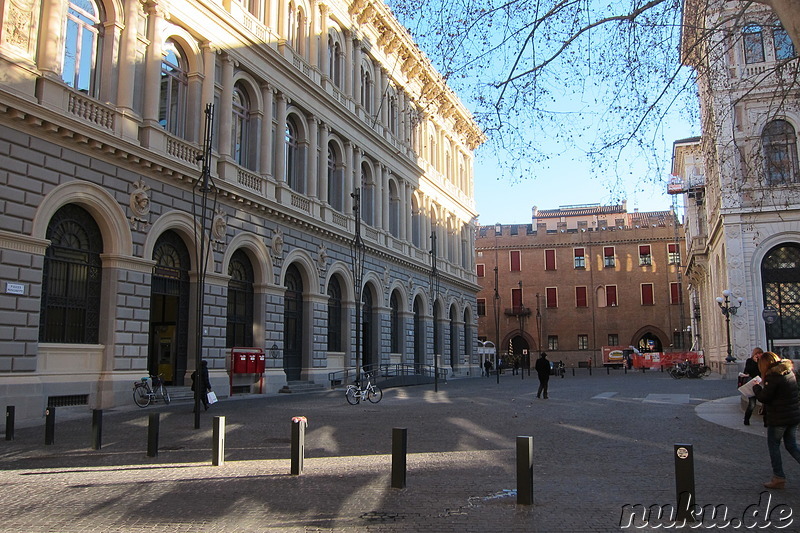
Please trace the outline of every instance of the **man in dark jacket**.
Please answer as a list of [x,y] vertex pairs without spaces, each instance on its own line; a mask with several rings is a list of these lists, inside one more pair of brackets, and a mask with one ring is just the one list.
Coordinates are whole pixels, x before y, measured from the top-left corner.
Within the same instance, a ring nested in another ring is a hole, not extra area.
[[540,398],[543,393],[544,399],[548,399],[548,386],[551,368],[550,363],[547,359],[547,354],[543,351],[535,364],[535,369],[537,373],[539,381],[540,382],[537,394],[537,398]]
[[[751,357],[746,360],[743,373],[747,375],[747,381],[751,380],[761,374],[758,368],[758,360],[763,353],[762,349],[756,346],[751,353]],[[753,396],[749,398],[748,405],[745,412],[744,419],[744,425],[750,425],[750,419],[753,411],[756,405],[757,398]]]
[[765,407],[768,446],[773,472],[771,481],[763,484],[766,488],[783,489],[786,482],[780,451],[781,440],[788,453],[800,464],[800,452],[796,440],[796,434],[800,418],[800,396],[796,377],[791,360],[783,360],[772,352],[766,352],[761,355],[758,364],[763,380],[761,385],[755,385],[753,389],[756,397]]

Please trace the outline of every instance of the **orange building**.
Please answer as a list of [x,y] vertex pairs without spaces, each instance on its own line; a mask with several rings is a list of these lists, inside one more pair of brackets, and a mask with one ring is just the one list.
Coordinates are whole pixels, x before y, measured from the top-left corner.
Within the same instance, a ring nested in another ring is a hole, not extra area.
[[481,286],[477,302],[479,339],[497,344],[504,365],[510,365],[516,358],[524,366],[541,351],[547,351],[550,361],[562,361],[568,366],[602,365],[601,347],[605,345],[633,346],[642,351],[682,351],[690,348],[689,314],[680,269],[683,228],[672,211],[628,213],[624,204],[614,206],[582,205],[540,211],[533,207],[533,224],[482,226],[476,239],[476,260],[478,281]]

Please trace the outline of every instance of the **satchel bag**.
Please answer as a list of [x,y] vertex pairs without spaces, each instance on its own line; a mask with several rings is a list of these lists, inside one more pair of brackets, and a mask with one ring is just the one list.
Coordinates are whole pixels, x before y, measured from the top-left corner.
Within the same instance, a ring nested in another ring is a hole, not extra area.
[[218,400],[216,395],[214,391],[209,391],[207,394],[207,400],[209,404],[213,404],[217,402]]

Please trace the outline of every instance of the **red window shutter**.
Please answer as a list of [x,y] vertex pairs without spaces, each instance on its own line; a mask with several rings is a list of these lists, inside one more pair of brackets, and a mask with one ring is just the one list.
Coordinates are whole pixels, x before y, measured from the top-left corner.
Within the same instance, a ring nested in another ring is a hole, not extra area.
[[521,270],[521,264],[520,251],[516,250],[510,252],[510,257],[511,271],[517,272]]
[[642,305],[654,305],[653,285],[651,284],[642,284],[641,287]]
[[639,254],[642,256],[650,255],[650,246],[648,245],[642,245],[640,246],[639,247]]
[[617,297],[617,287],[614,285],[606,286],[606,300],[607,306],[618,306]]
[[557,289],[553,287],[554,288],[546,288],[546,306],[549,308],[553,308],[557,307]]
[[584,248],[575,248],[574,251],[574,257],[578,258],[580,257],[584,257]]
[[478,264],[477,267],[477,277],[481,278],[486,276],[485,275],[485,265],[483,264]]
[[672,304],[679,304],[682,302],[681,285],[682,284],[676,282],[670,283],[671,301]]
[[576,307],[588,307],[587,300],[587,288],[583,286],[574,288],[576,289]]
[[556,270],[555,254],[555,250],[545,250],[545,269],[549,271],[550,270]]
[[512,289],[512,306],[514,310],[518,310],[521,306],[522,300],[522,293],[521,289]]
[[614,255],[614,247],[604,247],[604,257],[613,257]]
[[678,245],[675,243],[670,243],[672,244],[668,244],[668,253],[673,254],[678,253]]

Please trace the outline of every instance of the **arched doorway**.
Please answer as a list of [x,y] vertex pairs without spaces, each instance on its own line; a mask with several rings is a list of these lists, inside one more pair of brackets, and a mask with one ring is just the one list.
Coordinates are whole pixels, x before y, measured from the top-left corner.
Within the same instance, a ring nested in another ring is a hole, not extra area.
[[187,367],[187,349],[190,282],[189,278],[190,256],[185,244],[178,234],[173,231],[166,231],[157,240],[153,253],[154,266],[151,285],[148,371],[153,375],[162,374],[166,383],[182,386]]
[[516,335],[511,339],[512,357],[511,365],[516,360],[519,364],[520,368],[529,368],[530,362],[530,347],[526,338],[521,335]]
[[457,322],[457,313],[455,307],[451,307],[449,320],[450,328],[450,346],[449,363],[453,370],[456,370],[458,366],[458,360],[459,344]]
[[303,282],[299,271],[295,265],[290,265],[287,270],[285,278],[284,315],[284,371],[286,375],[287,381],[296,381],[301,379],[302,369],[302,335],[303,313]]
[[770,250],[764,258],[761,266],[762,288],[765,307],[773,307],[777,312],[778,316],[776,321],[770,325],[765,325],[766,338],[771,349],[783,357],[800,358],[800,245],[793,243],[783,243]]
[[371,289],[367,286],[362,293],[362,325],[361,340],[363,363],[361,367],[369,371],[372,370],[371,366],[378,363],[375,359],[375,350],[371,341],[373,336],[373,298]]
[[658,336],[650,332],[645,332],[640,338],[636,344],[637,347],[640,352],[663,352],[662,343]]
[[425,333],[424,318],[422,314],[422,306],[419,296],[414,301],[413,307],[414,323],[414,361],[417,372],[421,371],[421,367],[425,362]]

